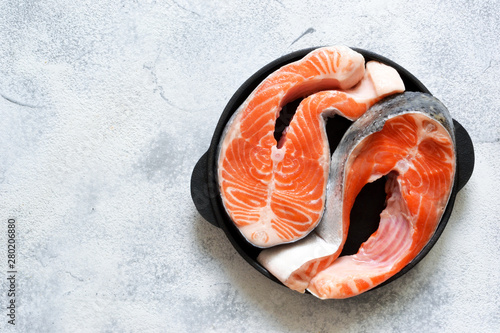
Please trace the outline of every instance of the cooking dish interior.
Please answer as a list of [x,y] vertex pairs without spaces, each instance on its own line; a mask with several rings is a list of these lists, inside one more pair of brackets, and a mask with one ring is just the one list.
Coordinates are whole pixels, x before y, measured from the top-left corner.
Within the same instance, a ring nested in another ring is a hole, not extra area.
[[[196,166],[191,181],[191,191],[193,199],[198,210],[209,222],[223,229],[226,235],[234,247],[247,262],[264,275],[277,283],[281,283],[261,265],[256,259],[261,250],[248,243],[231,221],[223,206],[217,183],[217,160],[218,146],[225,126],[231,116],[257,86],[263,80],[270,74],[284,65],[300,59],[316,48],[310,48],[291,53],[280,58],[265,66],[248,79],[236,92],[228,103],[221,116],[213,136],[209,150],[202,157]],[[384,209],[385,195],[384,191],[385,179],[381,179],[371,184],[367,184],[358,196],[351,212],[351,223],[347,240],[341,255],[355,254],[362,243],[377,229],[379,221],[379,214]],[[465,130],[458,122],[454,121],[457,141],[457,169],[454,187],[447,207],[434,235],[417,257],[402,270],[377,288],[393,281],[407,272],[417,264],[430,250],[442,233],[451,214],[457,192],[462,188],[471,176],[474,164],[474,155],[472,143],[469,136]],[[406,91],[416,91],[430,93],[426,87],[408,71],[392,61],[386,58],[365,50],[352,48],[364,56],[366,61],[375,60],[386,64],[396,69],[405,83]],[[351,122],[340,117],[335,117],[327,122],[327,131],[332,154]],[[301,100],[297,100],[288,104],[283,109],[282,114],[288,121]]]

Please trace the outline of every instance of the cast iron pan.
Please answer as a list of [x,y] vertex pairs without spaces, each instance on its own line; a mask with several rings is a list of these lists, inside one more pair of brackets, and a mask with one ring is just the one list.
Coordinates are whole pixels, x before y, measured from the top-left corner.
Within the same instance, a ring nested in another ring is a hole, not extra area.
[[[257,270],[270,279],[281,284],[270,272],[255,260],[261,250],[249,244],[236,228],[224,209],[217,183],[217,149],[224,128],[231,116],[257,86],[263,80],[270,74],[284,65],[298,60],[316,48],[310,48],[297,51],[281,57],[265,66],[249,78],[236,92],[229,101],[220,118],[216,128],[208,151],[199,159],[193,171],[191,181],[191,195],[197,210],[207,221],[223,230],[233,246],[244,259]],[[386,195],[384,191],[385,179],[383,178],[373,183],[366,185],[358,196],[351,212],[351,222],[347,239],[341,255],[347,255],[356,253],[360,245],[369,238],[371,234],[377,230],[380,219],[379,214],[383,210]],[[453,191],[443,216],[432,238],[416,257],[398,273],[377,288],[387,284],[397,279],[414,267],[430,250],[442,233],[450,217],[458,190],[462,189],[472,175],[474,164],[474,151],[472,142],[467,131],[454,119],[457,155],[457,169]],[[353,48],[364,56],[365,61],[375,60],[391,66],[397,70],[404,82],[407,91],[416,91],[430,93],[426,87],[410,73],[399,65],[388,59],[369,51]],[[332,152],[351,123],[339,116],[327,123],[327,130],[330,147]],[[288,121],[301,100],[297,100],[285,106],[277,125]]]

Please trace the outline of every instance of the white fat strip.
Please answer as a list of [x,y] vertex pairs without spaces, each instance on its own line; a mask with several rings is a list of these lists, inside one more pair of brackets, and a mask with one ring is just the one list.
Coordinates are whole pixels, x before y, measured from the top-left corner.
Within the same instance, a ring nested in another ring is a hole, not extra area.
[[286,281],[291,274],[302,266],[306,262],[321,257],[327,256],[338,249],[339,244],[333,244],[329,242],[326,242],[320,237],[315,234],[311,234],[311,235],[293,244],[287,244],[265,250],[260,253],[257,260],[281,281]]

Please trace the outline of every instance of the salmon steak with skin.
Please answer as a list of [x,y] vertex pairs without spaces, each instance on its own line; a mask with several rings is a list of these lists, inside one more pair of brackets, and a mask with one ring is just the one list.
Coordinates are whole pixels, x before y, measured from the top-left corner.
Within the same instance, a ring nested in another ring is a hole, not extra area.
[[338,190],[332,199],[337,217],[342,222],[345,241],[349,220],[349,216],[356,197],[364,185],[386,175],[386,208],[382,211],[378,230],[361,246],[356,254],[339,258],[332,263],[329,267],[315,275],[310,284],[308,290],[319,298],[345,298],[357,295],[382,283],[397,273],[416,257],[432,237],[443,215],[452,191],[456,169],[455,139],[452,119],[446,107],[437,99],[429,95],[421,93],[408,92],[375,105],[345,136],[346,148],[339,150],[338,156],[345,156],[342,170],[337,171],[337,184],[343,183],[342,198]]
[[[266,268],[290,288],[300,291],[307,290],[319,298],[345,298],[354,296],[371,289],[392,277],[416,257],[432,237],[441,219],[452,191],[456,166],[454,133],[452,119],[444,105],[432,96],[421,93],[408,92],[389,98],[375,105],[349,128],[332,157],[325,215],[320,225],[311,235],[297,243],[260,252],[258,259]],[[356,254],[337,258],[346,239],[350,221],[350,212],[362,186],[386,176],[386,206],[380,216],[379,228],[361,246]]]
[[[225,210],[243,236],[254,246],[264,248],[296,241],[308,235],[317,225],[323,215],[330,160],[328,142],[325,129],[326,117],[337,114],[352,120],[359,118],[372,105],[384,97],[404,90],[403,82],[396,71],[390,67],[377,62],[367,62],[366,67],[362,55],[344,46],[317,49],[298,61],[282,67],[265,79],[251,94],[235,113],[226,126],[219,146],[218,163],[218,183]],[[282,107],[291,101],[310,95],[300,105],[278,143],[274,137],[275,124]]]

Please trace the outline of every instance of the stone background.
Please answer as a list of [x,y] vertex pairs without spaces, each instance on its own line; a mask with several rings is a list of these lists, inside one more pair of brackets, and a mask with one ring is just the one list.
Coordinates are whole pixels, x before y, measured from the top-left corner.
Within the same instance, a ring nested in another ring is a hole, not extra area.
[[[0,331],[39,332],[495,332],[500,326],[500,270],[499,185],[500,167],[500,42],[499,1],[343,1],[194,1],[182,0],[62,1],[4,1],[0,1],[0,245],[0,279]],[[396,61],[420,79],[470,133],[476,150],[476,169],[469,183],[459,194],[449,224],[430,254],[414,269],[391,285],[346,301],[323,301],[282,288],[258,273],[237,254],[221,230],[209,225],[197,212],[190,197],[189,182],[193,166],[206,149],[223,108],[236,89],[259,68],[282,55],[305,47],[340,44],[368,49]],[[17,219],[17,326],[7,325],[6,239],[8,217]]]

